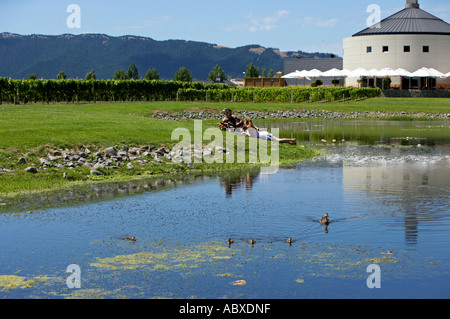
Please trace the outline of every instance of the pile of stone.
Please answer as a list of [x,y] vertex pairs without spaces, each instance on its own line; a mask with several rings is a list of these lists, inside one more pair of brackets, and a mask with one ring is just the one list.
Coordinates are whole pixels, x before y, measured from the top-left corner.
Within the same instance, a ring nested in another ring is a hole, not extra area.
[[[188,163],[187,167],[193,167],[193,162],[202,162],[204,158],[219,155],[229,154],[228,150],[219,146],[210,146],[206,147],[200,146],[190,145],[186,148],[179,147],[170,150],[167,146],[158,147],[145,145],[138,147],[133,147],[121,146],[123,147],[114,146],[98,150],[93,152],[87,147],[80,150],[58,149],[54,148],[49,150],[47,156],[39,159],[39,166],[30,166],[25,169],[25,172],[34,173],[51,168],[67,168],[71,169],[79,167],[89,167],[91,175],[104,175],[103,170],[118,169],[125,166],[130,170],[134,169],[135,165],[145,165],[150,163],[159,165],[165,163],[171,164],[178,163]],[[20,164],[27,164],[26,158],[21,157],[18,162]]]
[[[134,164],[145,164],[150,162],[163,163],[165,158],[171,158],[167,155],[171,150],[164,146],[159,148],[152,146],[144,145],[146,146],[134,147],[130,148],[126,146],[119,147],[114,146],[103,149],[92,151],[87,147],[81,150],[57,149],[50,149],[47,156],[39,159],[40,162],[39,169],[44,170],[52,167],[61,168],[66,168],[89,167],[91,175],[105,175],[98,169],[117,169],[125,166],[130,170],[134,168]],[[40,170],[33,166],[28,166],[25,171],[31,173],[36,173]],[[23,157],[18,160],[19,164],[26,164],[27,160]]]

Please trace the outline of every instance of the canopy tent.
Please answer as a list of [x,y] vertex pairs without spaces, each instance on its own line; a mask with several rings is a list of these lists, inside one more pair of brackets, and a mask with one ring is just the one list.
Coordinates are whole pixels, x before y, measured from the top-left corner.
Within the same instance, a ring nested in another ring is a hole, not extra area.
[[435,78],[440,77],[444,77],[444,74],[432,68],[426,68],[424,67],[420,69],[410,74],[412,75],[409,76],[414,77],[433,77]]

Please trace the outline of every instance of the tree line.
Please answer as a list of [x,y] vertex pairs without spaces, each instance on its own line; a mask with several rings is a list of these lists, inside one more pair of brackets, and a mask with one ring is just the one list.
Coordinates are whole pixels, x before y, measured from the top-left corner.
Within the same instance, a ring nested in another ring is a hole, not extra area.
[[[124,69],[117,70],[112,77],[113,80],[140,80],[141,78],[136,64],[133,62],[128,69],[126,73]],[[273,77],[274,73],[273,69],[270,69],[268,73],[265,68],[260,72],[259,68],[252,63],[246,67],[246,71],[244,77]],[[224,82],[226,79],[225,71],[217,64],[210,72],[208,75],[207,80],[214,82]],[[183,66],[176,71],[173,79],[174,81],[191,82],[193,81],[192,71]],[[157,69],[154,68],[147,71],[143,78],[145,80],[160,80],[160,73],[158,73]],[[85,76],[85,80],[96,80],[97,78],[94,70],[90,70]],[[56,80],[66,80],[67,76],[65,72],[61,71],[56,76]],[[33,73],[28,76],[28,80],[37,80],[39,74]]]
[[73,79],[59,80],[46,80],[42,79],[22,80],[17,80],[5,78],[0,78],[0,105],[3,102],[16,104],[21,103],[25,104],[31,102],[39,103],[62,102],[72,103],[84,101],[88,102],[105,101],[115,102],[122,101],[154,101],[177,100],[178,89],[227,89],[229,86],[225,84],[207,84],[200,82],[166,81],[160,80],[98,80],[94,79],[86,80],[77,80]]

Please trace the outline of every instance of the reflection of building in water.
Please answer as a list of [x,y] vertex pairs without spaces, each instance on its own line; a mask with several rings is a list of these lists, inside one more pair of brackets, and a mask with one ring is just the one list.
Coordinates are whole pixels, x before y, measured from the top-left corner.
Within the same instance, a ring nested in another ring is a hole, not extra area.
[[437,163],[432,165],[422,164],[390,164],[381,166],[351,167],[343,167],[343,180],[344,194],[353,201],[363,194],[372,197],[384,207],[391,209],[391,213],[395,214],[400,213],[404,215],[403,220],[405,236],[405,240],[407,244],[416,244],[418,240],[418,227],[422,221],[439,219],[438,212],[434,211],[429,212],[429,208],[437,205],[430,205],[432,201],[448,202],[450,179],[450,173],[447,160],[442,160]]
[[253,186],[254,181],[259,174],[259,172],[251,172],[243,174],[233,174],[221,177],[219,180],[219,184],[224,187],[225,191],[227,197],[231,197],[233,190],[240,189],[243,185],[247,191],[251,191]]

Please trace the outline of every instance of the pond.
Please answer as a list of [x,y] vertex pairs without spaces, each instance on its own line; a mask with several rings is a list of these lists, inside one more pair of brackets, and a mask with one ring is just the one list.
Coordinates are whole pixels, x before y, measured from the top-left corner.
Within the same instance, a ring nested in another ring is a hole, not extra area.
[[[266,127],[279,127],[281,137],[295,136],[300,143],[311,144],[324,149],[327,155],[294,167],[285,168],[272,175],[262,175],[257,171],[223,174],[219,176],[200,176],[167,181],[153,179],[129,183],[108,185],[46,197],[40,201],[35,197],[17,202],[16,208],[4,207],[0,219],[0,298],[229,298],[233,299],[360,298],[450,298],[450,122],[320,121],[264,123]],[[73,264],[79,266],[79,288],[69,288],[67,267]],[[327,211],[332,221],[328,226],[321,225],[318,220]],[[380,276],[372,280],[370,265],[378,265]],[[72,205],[57,204],[65,195],[74,199]],[[380,283],[380,288],[368,288],[368,281]],[[134,242],[122,238],[136,237]],[[291,236],[293,243],[285,242]]]

